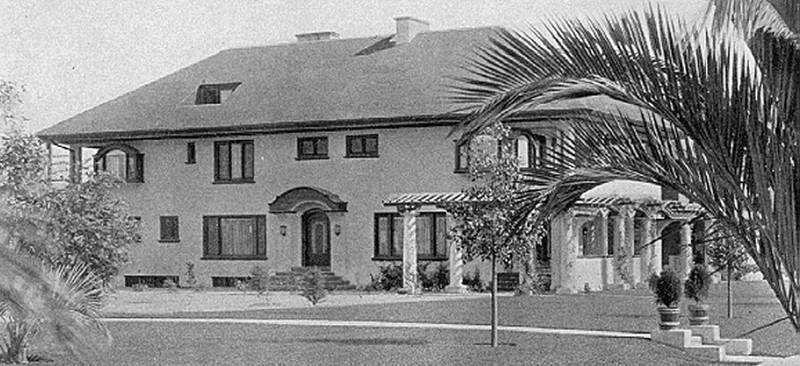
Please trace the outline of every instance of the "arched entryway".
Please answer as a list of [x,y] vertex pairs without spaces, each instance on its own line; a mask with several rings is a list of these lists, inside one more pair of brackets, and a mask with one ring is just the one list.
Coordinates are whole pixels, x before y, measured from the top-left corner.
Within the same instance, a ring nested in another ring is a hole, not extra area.
[[302,232],[303,254],[303,265],[308,267],[312,266],[325,267],[329,267],[331,263],[330,248],[330,221],[327,214],[320,210],[310,210],[302,215]]

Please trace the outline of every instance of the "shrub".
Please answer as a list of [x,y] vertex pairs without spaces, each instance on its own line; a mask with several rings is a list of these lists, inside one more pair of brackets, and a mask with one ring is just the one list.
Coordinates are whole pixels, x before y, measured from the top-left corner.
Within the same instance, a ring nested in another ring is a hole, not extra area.
[[139,282],[141,283],[137,283],[132,286],[133,291],[138,292],[142,292],[146,290],[148,286],[144,283],[143,283]]
[[445,263],[439,263],[433,273],[431,274],[432,286],[434,290],[443,290],[449,283],[449,279],[450,275],[449,268]]
[[462,280],[462,284],[466,285],[470,291],[479,292],[483,292],[487,289],[485,285],[480,276],[480,271],[476,268],[474,272],[474,275],[470,276],[469,274],[465,273]]
[[684,284],[685,297],[692,299],[697,303],[699,303],[708,296],[708,290],[711,281],[709,273],[704,265],[696,264],[690,272],[687,279]]
[[268,290],[269,282],[269,273],[267,269],[260,266],[255,266],[251,268],[250,287],[257,292],[259,296],[267,294]]
[[306,273],[300,289],[301,291],[301,295],[314,305],[314,306],[323,301],[327,294],[327,293],[324,287],[324,280],[320,271],[316,266],[315,268]]
[[196,266],[191,262],[187,262],[186,265],[186,270],[187,278],[186,282],[188,287],[193,289],[197,286],[197,282],[194,270],[194,266]]
[[392,264],[388,264],[390,265],[380,267],[380,280],[381,288],[386,291],[392,291],[403,287],[403,271],[401,265]]
[[682,288],[680,280],[675,272],[668,269],[663,271],[662,271],[660,275],[651,274],[649,285],[655,295],[657,304],[661,304],[669,308],[676,308],[682,295]]
[[163,287],[167,289],[170,292],[176,292],[178,288],[178,286],[172,279],[168,278],[163,282]]

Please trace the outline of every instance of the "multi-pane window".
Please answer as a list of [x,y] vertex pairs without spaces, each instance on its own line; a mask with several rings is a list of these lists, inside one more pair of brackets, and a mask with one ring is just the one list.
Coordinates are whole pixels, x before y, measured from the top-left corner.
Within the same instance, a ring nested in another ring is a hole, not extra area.
[[215,182],[220,183],[242,183],[253,182],[254,172],[254,149],[252,140],[246,141],[223,141],[215,142]]
[[203,228],[204,232],[203,239],[203,259],[266,259],[266,217],[261,215],[253,216],[203,216]]
[[177,242],[180,240],[179,235],[179,220],[177,216],[160,216],[160,242]]
[[201,105],[206,104],[221,104],[225,102],[240,84],[241,83],[229,83],[225,84],[209,84],[199,85],[196,96],[195,104]]
[[186,164],[195,164],[196,162],[196,146],[194,142],[188,142],[186,148]]
[[302,138],[298,138],[298,160],[311,159],[324,159],[328,158],[328,141],[327,137],[306,137]]
[[[446,217],[444,213],[420,213],[416,219],[417,255],[419,259],[436,260],[447,259],[448,254],[446,241],[447,231]],[[375,259],[402,259],[404,234],[403,217],[396,213],[377,213],[375,217]]]
[[378,157],[379,152],[378,145],[378,135],[358,135],[354,136],[346,136],[346,157]]

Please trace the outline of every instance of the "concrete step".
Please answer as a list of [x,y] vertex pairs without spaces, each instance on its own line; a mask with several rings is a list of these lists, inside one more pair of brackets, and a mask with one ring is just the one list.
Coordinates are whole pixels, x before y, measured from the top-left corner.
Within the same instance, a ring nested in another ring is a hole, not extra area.
[[724,346],[714,345],[696,345],[692,344],[684,349],[688,354],[694,357],[717,362],[721,361],[726,355]]
[[731,355],[750,355],[752,352],[752,339],[724,339],[720,338],[719,326],[715,325],[703,325],[701,326],[691,326],[690,328],[694,336],[701,336],[703,344],[724,346],[726,354]]

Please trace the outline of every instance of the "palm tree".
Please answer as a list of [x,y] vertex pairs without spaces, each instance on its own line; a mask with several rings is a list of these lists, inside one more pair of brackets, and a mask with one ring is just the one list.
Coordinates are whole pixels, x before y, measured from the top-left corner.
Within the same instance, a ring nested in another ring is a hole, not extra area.
[[571,132],[563,143],[563,150],[550,152],[550,164],[525,178],[528,189],[518,196],[518,221],[528,218],[540,222],[569,207],[587,190],[614,180],[625,179],[646,182],[674,189],[698,203],[742,243],[761,270],[797,331],[800,327],[800,194],[800,3],[790,0],[773,0],[771,4],[762,0],[711,0],[704,16],[692,27],[671,17],[665,10],[652,8],[588,21],[564,20],[550,22],[544,32],[533,29],[527,32],[503,30],[469,62],[469,76],[457,79],[453,99],[472,111],[461,127],[464,142],[497,120],[539,113],[541,106],[554,101],[593,98],[588,107],[561,109],[561,119],[568,120]]

